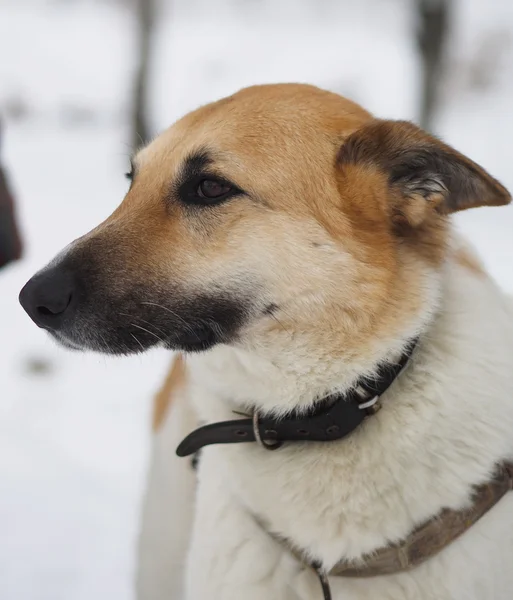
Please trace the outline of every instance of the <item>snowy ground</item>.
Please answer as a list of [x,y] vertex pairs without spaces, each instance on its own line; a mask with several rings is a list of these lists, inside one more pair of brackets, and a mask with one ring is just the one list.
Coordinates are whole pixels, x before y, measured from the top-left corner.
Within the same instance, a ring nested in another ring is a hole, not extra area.
[[[170,358],[163,352],[121,361],[68,353],[54,346],[26,317],[17,304],[17,293],[26,279],[67,243],[106,216],[122,198],[126,184],[122,175],[127,165],[127,130],[133,26],[128,12],[117,4],[87,1],[0,0],[0,111],[8,115],[3,152],[16,188],[27,247],[23,262],[0,272],[0,596],[1,600],[131,600],[134,540],[148,447],[150,399]],[[305,80],[350,95],[381,116],[415,118],[417,71],[406,0],[339,1],[336,13],[329,2],[312,2],[310,9],[290,0],[249,2],[247,11],[235,16],[244,2],[175,1],[172,15],[163,15],[157,38],[159,60],[154,72],[154,124],[158,130],[192,107],[254,82]],[[513,189],[513,173],[508,143],[513,137],[513,3],[509,0],[460,0],[452,51],[452,73],[437,131]],[[457,220],[479,247],[490,270],[504,286],[513,291],[513,208],[473,211]]]

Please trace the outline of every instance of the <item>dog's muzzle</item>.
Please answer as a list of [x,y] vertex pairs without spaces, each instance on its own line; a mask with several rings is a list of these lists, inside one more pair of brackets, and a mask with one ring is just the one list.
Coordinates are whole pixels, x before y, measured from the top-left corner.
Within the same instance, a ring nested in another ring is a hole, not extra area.
[[240,290],[233,292],[216,289],[194,289],[170,278],[159,276],[145,267],[135,268],[118,253],[104,260],[105,252],[92,252],[89,247],[70,250],[30,279],[20,292],[20,303],[36,325],[46,330],[59,342],[68,348],[88,350],[111,354],[127,354],[141,352],[157,345],[174,350],[203,351],[219,343],[227,343],[235,338],[250,313],[251,299]]

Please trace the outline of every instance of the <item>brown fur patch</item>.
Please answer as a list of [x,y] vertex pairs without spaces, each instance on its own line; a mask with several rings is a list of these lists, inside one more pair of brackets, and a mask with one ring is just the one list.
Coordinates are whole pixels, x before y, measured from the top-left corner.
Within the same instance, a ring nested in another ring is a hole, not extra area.
[[474,162],[409,122],[374,120],[349,136],[340,149],[337,162],[341,169],[341,195],[357,194],[356,201],[347,204],[355,216],[352,220],[360,224],[360,228],[366,224],[371,233],[367,238],[368,243],[382,247],[383,227],[390,227],[420,255],[434,265],[439,265],[446,255],[448,230],[445,215],[468,208],[487,205],[505,205],[511,200],[507,190]]
[[163,385],[157,394],[154,401],[152,425],[153,431],[156,432],[159,430],[163,423],[167,414],[174,395],[182,388],[186,381],[186,373],[185,358],[179,353],[173,360],[171,367],[165,380]]
[[[508,204],[511,200],[510,194],[501,184],[478,165],[462,154],[408,122],[375,120],[350,136],[342,147],[338,157],[340,164],[368,164],[379,166],[388,176],[390,185],[399,190],[407,204],[412,199],[423,197],[426,201],[443,214],[480,206],[500,206]],[[418,220],[418,210],[414,209],[414,223]],[[409,214],[403,212],[403,216],[407,218]]]

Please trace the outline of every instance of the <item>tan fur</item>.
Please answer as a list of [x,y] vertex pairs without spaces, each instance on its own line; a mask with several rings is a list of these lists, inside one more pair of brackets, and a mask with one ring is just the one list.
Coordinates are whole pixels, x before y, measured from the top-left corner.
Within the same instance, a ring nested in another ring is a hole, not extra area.
[[173,400],[176,393],[178,393],[186,383],[186,369],[184,357],[179,353],[173,360],[171,367],[161,388],[157,394],[154,401],[152,425],[154,433],[158,431],[162,425],[168,413],[169,407]]
[[[344,97],[306,85],[286,84],[252,87],[186,115],[135,156],[135,176],[124,201],[108,220],[77,244],[94,242],[112,257],[105,269],[126,274],[125,280],[116,280],[121,292],[133,284],[157,289],[165,285],[169,295],[179,288],[182,298],[221,289],[240,296],[242,282],[250,281],[246,293],[260,302],[261,317],[249,323],[240,342],[251,350],[265,353],[270,346],[277,354],[290,343],[290,334],[299,322],[310,346],[326,356],[338,356],[349,348],[366,358],[374,341],[395,335],[426,301],[423,279],[426,269],[437,269],[447,256],[449,233],[447,214],[470,206],[504,204],[510,200],[505,189],[473,162],[408,122],[380,121]],[[175,186],[187,157],[204,150],[213,157],[208,172],[235,183],[246,194],[214,208],[191,208],[179,200]],[[443,171],[443,182],[428,172],[420,182],[410,176],[433,154],[438,155],[434,169]],[[279,307],[276,315],[265,316],[265,298]],[[307,301],[321,290],[324,295],[322,303]]]

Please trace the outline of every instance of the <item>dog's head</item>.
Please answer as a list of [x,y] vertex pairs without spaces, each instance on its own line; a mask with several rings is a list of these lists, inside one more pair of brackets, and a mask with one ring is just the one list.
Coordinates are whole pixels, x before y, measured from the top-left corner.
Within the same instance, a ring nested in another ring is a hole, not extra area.
[[408,122],[379,121],[353,103],[337,95],[301,84],[252,87],[188,114],[134,157],[129,191],[120,207],[102,224],[75,242],[24,286],[19,299],[33,320],[67,346],[113,353],[139,352],[157,344],[188,351],[204,350],[220,343],[266,344],[272,335],[293,339],[295,333],[310,330],[324,343],[336,335],[338,345],[360,342],[412,320],[426,302],[446,254],[448,213],[475,206],[508,204],[510,197],[505,189],[476,164]]

